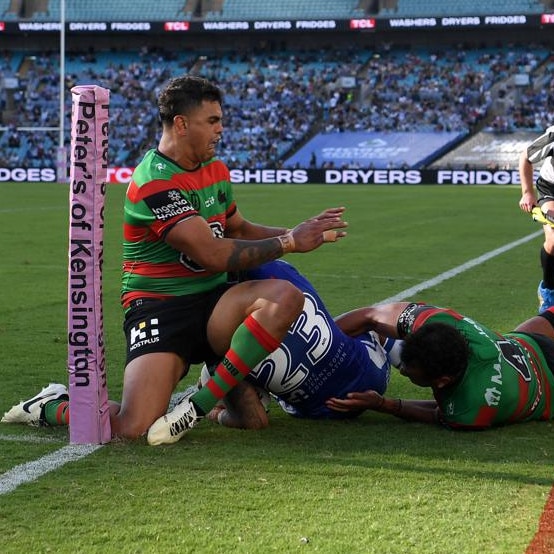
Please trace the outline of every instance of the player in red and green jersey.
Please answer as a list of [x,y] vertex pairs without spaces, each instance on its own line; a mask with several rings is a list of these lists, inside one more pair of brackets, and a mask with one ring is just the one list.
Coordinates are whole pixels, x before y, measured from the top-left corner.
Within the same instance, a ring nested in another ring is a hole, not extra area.
[[482,429],[524,421],[554,419],[554,307],[520,324],[512,333],[500,334],[475,321],[452,310],[421,304],[400,302],[355,310],[343,316],[343,326],[352,330],[369,328],[388,336],[404,338],[400,371],[416,385],[432,389],[434,400],[410,400],[386,398],[373,391],[350,393],[344,398],[328,399],[327,406],[340,411],[370,409],[391,414],[407,420],[431,423],[439,422],[456,429]]
[[[134,172],[128,188],[124,209],[124,250],[122,292],[127,343],[127,356],[121,405],[113,403],[111,407],[112,433],[117,436],[135,438],[147,433],[148,442],[153,445],[177,441],[263,359],[279,345],[291,324],[303,310],[303,292],[287,281],[276,279],[227,285],[227,273],[251,268],[293,252],[308,252],[345,236],[342,207],[328,209],[291,229],[260,225],[246,220],[241,214],[233,195],[228,167],[214,156],[223,131],[222,94],[218,87],[200,77],[182,76],[171,80],[159,94],[158,105],[163,134],[156,149],[148,151]],[[214,374],[203,389],[187,396],[170,412],[165,414],[172,392],[191,364],[219,361]]]
[[[163,132],[157,148],[148,151],[134,172],[127,191],[124,209],[124,247],[122,301],[125,312],[124,328],[127,341],[127,355],[121,403],[110,402],[110,421],[113,436],[134,439],[146,434],[150,445],[176,442],[206,414],[261,361],[279,346],[290,326],[302,312],[304,297],[301,290],[287,280],[267,279],[228,285],[228,273],[253,268],[292,252],[309,252],[345,236],[344,207],[330,208],[290,229],[256,224],[243,217],[234,199],[228,167],[214,156],[223,131],[222,93],[215,85],[200,77],[182,76],[171,80],[160,92],[157,103]],[[34,407],[33,413],[25,412],[26,401],[14,406],[2,419],[7,422],[65,424],[69,422],[65,387],[53,383],[29,401]],[[192,364],[203,362],[210,364],[217,362],[215,372],[203,388],[185,395],[170,412],[166,413],[173,390]]]
[[126,195],[124,210],[124,230],[122,300],[124,308],[128,308],[131,302],[138,298],[166,299],[175,296],[207,291],[226,282],[226,273],[222,271],[209,271],[163,240],[159,240],[180,221],[199,215],[206,221],[214,237],[223,238],[227,227],[227,221],[237,210],[227,168],[220,160],[213,158],[202,164],[193,172],[187,171],[157,150],[150,150],[136,169]]

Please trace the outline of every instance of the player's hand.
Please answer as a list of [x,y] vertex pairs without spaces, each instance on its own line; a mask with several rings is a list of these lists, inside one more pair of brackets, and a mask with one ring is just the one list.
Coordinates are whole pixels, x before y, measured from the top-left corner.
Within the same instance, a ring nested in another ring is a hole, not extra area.
[[369,409],[374,410],[379,410],[382,406],[385,398],[375,391],[371,390],[363,392],[354,392],[348,393],[345,399],[335,398],[335,397],[328,399],[325,403],[328,408],[340,412],[358,412]]
[[522,211],[529,213],[532,211],[533,207],[537,205],[536,198],[533,193],[526,193],[522,195],[522,196],[519,202],[519,206]]
[[345,210],[345,207],[328,208],[318,215],[303,222],[296,226],[291,232],[295,247],[294,252],[308,252],[317,248],[325,242],[335,242],[346,236],[347,233],[344,230],[349,224],[341,219]]
[[216,423],[219,423],[219,417],[220,413],[226,409],[225,406],[221,405],[216,405],[206,416],[207,419]]

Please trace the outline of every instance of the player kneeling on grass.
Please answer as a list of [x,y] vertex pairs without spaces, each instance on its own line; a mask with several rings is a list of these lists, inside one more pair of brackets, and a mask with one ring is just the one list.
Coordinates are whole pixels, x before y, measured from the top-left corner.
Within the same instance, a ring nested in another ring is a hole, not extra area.
[[376,391],[352,392],[342,397],[328,399],[327,406],[342,413],[370,410],[391,414],[406,420],[428,423],[441,423],[456,429],[482,429],[524,421],[554,419],[554,307],[522,323],[512,332],[502,335],[473,320],[452,310],[421,304],[401,302],[355,310],[348,315],[354,323],[357,317],[359,329],[371,328],[383,335],[405,339],[401,353],[400,372],[418,386],[431,388],[434,400],[410,400],[386,398]]
[[[110,402],[110,425],[114,437],[135,439],[146,434],[151,445],[176,442],[203,417],[266,356],[278,347],[291,324],[301,312],[304,298],[301,291],[287,281],[275,279],[227,285],[227,273],[251,268],[293,252],[309,252],[345,236],[344,207],[328,208],[291,229],[256,224],[243,217],[235,200],[228,167],[214,155],[223,133],[223,95],[219,88],[199,76],[182,76],[169,81],[158,97],[158,111],[163,130],[157,148],[149,149],[133,173],[124,202],[122,305],[125,312],[124,326],[127,342],[127,355],[121,403]],[[214,374],[205,387],[186,396],[170,413],[165,413],[173,391],[192,364],[218,362]],[[22,408],[21,417],[29,415]]]
[[[268,426],[269,391],[286,412],[296,417],[337,419],[354,417],[357,413],[342,413],[331,410],[324,403],[331,395],[342,395],[352,390],[361,391],[372,389],[384,393],[389,380],[391,366],[399,363],[398,353],[402,342],[389,339],[383,340],[374,332],[356,331],[356,336],[350,336],[343,332],[331,316],[317,292],[309,281],[291,265],[282,260],[276,260],[246,272],[247,279],[264,280],[283,279],[293,284],[304,294],[304,304],[302,312],[292,325],[279,348],[258,364],[246,378],[248,382],[239,383],[225,398],[225,404],[221,403],[208,414],[208,418],[230,427],[258,429]],[[69,423],[69,414],[66,398],[56,398],[50,394],[66,391],[62,385],[52,385],[53,389],[45,390],[38,394],[34,403],[36,414],[32,421],[52,425]],[[11,420],[26,416],[19,405],[12,409],[15,413]],[[202,385],[206,384],[210,378],[207,368],[202,368]],[[42,413],[39,405],[42,400],[46,402]],[[196,391],[193,387],[184,396],[188,396]],[[342,325],[348,324],[348,318],[342,318]]]

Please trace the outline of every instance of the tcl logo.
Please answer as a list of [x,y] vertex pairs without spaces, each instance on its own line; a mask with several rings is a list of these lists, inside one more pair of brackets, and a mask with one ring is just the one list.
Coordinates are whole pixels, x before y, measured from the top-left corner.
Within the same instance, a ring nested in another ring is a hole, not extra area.
[[164,23],[164,30],[167,31],[188,31],[190,27],[190,23],[185,21],[181,21],[171,22],[170,21]]
[[350,21],[350,28],[353,29],[371,29],[375,28],[376,24],[376,20],[374,19],[353,19],[351,20]]
[[128,183],[131,179],[133,168],[125,167],[116,167],[114,168],[108,168],[107,177],[107,182],[112,183]]
[[541,24],[554,24],[554,14],[542,14],[541,17]]

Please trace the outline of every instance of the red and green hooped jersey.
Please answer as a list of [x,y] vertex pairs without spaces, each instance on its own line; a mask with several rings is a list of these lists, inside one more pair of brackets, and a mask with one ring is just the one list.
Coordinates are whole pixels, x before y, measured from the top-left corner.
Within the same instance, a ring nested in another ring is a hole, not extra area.
[[554,419],[554,376],[538,343],[530,335],[513,332],[501,335],[454,311],[429,306],[422,310],[419,305],[415,317],[404,318],[406,333],[414,332],[429,322],[441,322],[453,326],[461,332],[468,342],[470,350],[470,359],[463,379],[454,386],[434,391],[444,423],[452,427],[467,428],[483,428],[521,421]]
[[171,228],[180,221],[198,215],[207,221],[216,237],[224,237],[227,219],[236,211],[228,167],[216,157],[204,163],[197,170],[187,171],[156,150],[149,150],[135,170],[127,190],[124,207],[124,223],[122,301],[124,308],[135,298],[163,298],[207,291],[226,281],[227,273],[210,273],[165,242],[164,237]]

